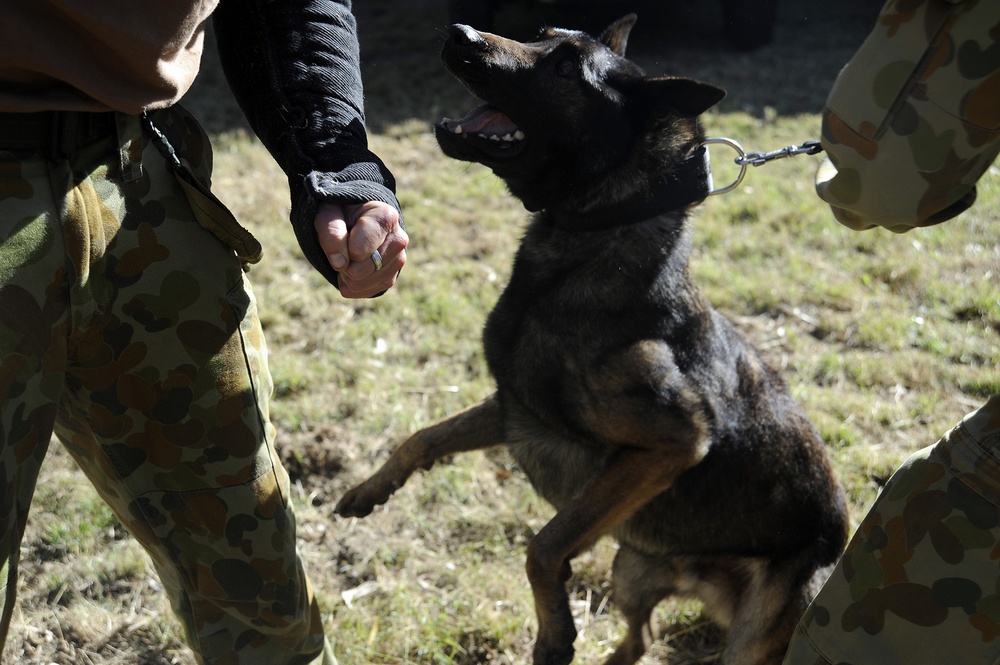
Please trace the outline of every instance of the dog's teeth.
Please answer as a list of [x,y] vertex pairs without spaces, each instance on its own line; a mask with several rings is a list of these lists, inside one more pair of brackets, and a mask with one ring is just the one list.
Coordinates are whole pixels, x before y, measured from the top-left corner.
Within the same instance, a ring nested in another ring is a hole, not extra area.
[[496,142],[502,141],[501,140],[501,138],[499,136],[495,135],[491,135],[489,138],[489,140]]
[[514,140],[513,136],[509,133],[502,137],[503,142],[511,142]]
[[523,140],[525,137],[524,131],[518,130],[514,133],[513,138],[516,140]]
[[456,125],[452,131],[456,134],[461,134],[462,132],[462,127],[459,123],[459,125]]

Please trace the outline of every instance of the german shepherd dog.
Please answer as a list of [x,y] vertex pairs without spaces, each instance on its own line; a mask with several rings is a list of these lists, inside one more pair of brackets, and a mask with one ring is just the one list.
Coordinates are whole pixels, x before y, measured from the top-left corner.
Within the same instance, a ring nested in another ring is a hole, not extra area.
[[704,199],[710,189],[698,116],[721,100],[725,92],[709,84],[678,77],[650,77],[623,56],[634,14],[613,23],[596,39],[577,31],[547,29],[532,43],[519,43],[461,25],[452,26],[441,56],[446,66],[483,104],[462,120],[444,120],[436,126],[436,138],[447,156],[489,166],[533,214],[516,256],[510,281],[484,326],[485,354],[498,388],[488,399],[407,438],[376,473],[344,496],[335,509],[342,516],[365,516],[391,496],[412,473],[452,453],[506,444],[533,485],[558,511],[528,544],[526,570],[535,600],[538,630],[533,656],[535,665],[561,665],[572,662],[576,632],[566,589],[571,559],[608,534],[621,544],[614,563],[614,600],[627,617],[629,632],[607,663],[621,665],[637,662],[656,635],[650,616],[659,601],[672,594],[694,595],[727,632],[721,660],[727,665],[780,663],[796,623],[844,547],[848,530],[845,498],[818,435],[781,380],[733,326],[706,302],[689,275],[688,208]]

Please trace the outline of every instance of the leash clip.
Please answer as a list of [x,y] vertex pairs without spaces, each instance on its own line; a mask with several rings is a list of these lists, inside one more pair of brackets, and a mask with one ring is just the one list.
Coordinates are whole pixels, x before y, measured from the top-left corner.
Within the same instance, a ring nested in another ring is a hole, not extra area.
[[[718,137],[704,139],[701,145],[706,146],[710,144],[721,144],[729,146],[737,152],[737,156],[733,161],[740,166],[740,170],[734,181],[728,186],[710,190],[709,196],[726,193],[733,190],[740,185],[745,176],[749,165],[760,166],[774,160],[802,154],[812,155],[817,154],[823,150],[820,141],[814,140],[807,141],[798,146],[793,145],[766,153],[758,152],[746,152],[738,142],[729,138]],[[707,149],[705,160],[709,159]]]
[[737,159],[737,163],[742,165],[746,163],[756,166],[760,166],[770,161],[801,154],[816,154],[823,150],[819,141],[813,140],[806,142],[799,146],[791,145],[784,148],[765,153],[759,152],[751,152]]

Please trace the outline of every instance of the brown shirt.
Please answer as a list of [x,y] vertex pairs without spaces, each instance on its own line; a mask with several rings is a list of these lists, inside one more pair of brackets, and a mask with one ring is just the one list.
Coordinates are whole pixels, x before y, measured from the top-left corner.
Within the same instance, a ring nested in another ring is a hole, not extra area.
[[187,91],[198,73],[204,40],[205,23],[219,0],[4,0],[0,15],[0,112],[29,112],[47,110],[123,111],[130,114],[171,105]]

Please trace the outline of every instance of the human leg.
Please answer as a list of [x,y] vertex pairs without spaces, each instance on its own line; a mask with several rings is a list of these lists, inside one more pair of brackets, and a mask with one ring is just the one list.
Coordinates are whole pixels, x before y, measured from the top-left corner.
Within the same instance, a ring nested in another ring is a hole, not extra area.
[[[93,146],[48,166],[49,185],[63,203],[60,228],[67,239],[63,260],[71,277],[63,292],[69,294],[69,322],[60,337],[67,340],[68,367],[65,388],[50,400],[58,406],[56,433],[130,532],[148,550],[197,655],[206,663],[285,663],[334,662],[323,636],[318,606],[295,550],[294,518],[287,494],[288,480],[274,453],[267,404],[270,388],[265,349],[252,293],[234,253],[199,225],[178,183],[155,148],[147,144],[139,155],[138,119],[117,116],[121,139]],[[211,164],[207,141],[190,118],[178,110],[163,113],[164,124],[194,168],[207,180]]]
[[16,595],[20,546],[41,462],[47,450],[63,383],[66,355],[67,307],[65,254],[58,222],[58,207],[51,199],[43,156],[35,151],[7,149],[6,137],[19,131],[0,116],[0,586],[0,650],[5,642]]
[[993,396],[983,407],[969,415],[938,443],[911,456],[893,476],[858,529],[836,569],[799,624],[784,661],[785,665],[854,664],[912,665],[950,663],[1000,663],[1000,396]]

